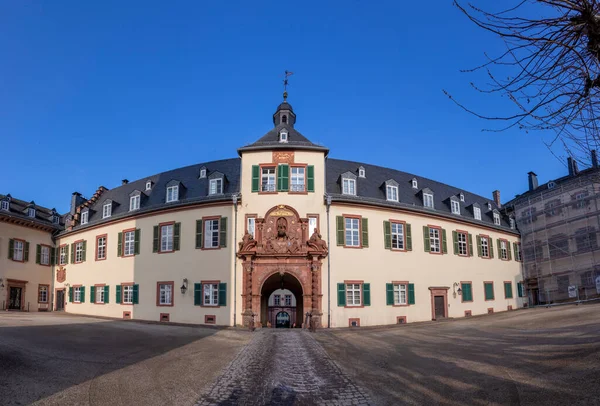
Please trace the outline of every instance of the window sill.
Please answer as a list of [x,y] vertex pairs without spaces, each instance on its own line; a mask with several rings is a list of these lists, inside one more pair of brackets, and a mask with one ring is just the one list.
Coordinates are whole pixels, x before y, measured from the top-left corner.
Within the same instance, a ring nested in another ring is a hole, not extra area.
[[170,250],[168,251],[158,251],[157,254],[168,254],[173,253],[176,251],[174,250]]
[[392,307],[408,307],[411,305],[409,304],[396,304],[392,305]]
[[344,245],[343,248],[356,249],[361,249],[364,247],[362,246],[352,246]]
[[366,306],[362,305],[347,305],[343,307],[346,308],[353,309],[356,308],[363,308]]
[[101,302],[94,302],[95,305],[104,305],[107,303]]
[[259,196],[261,194],[269,195],[268,194],[274,195],[272,194],[278,194],[278,192],[276,191],[260,191],[258,192]]
[[175,306],[171,303],[172,304],[161,304],[157,303],[156,306],[159,307],[172,307]]
[[394,252],[405,252],[409,251],[407,249],[391,248],[390,250]]
[[304,191],[291,191],[289,192],[288,193],[288,194],[295,195],[306,195],[310,192]]
[[133,306],[133,303],[118,303],[121,305],[129,306]]
[[102,258],[95,258],[95,261],[101,261],[106,260],[106,257]]
[[25,262],[24,260],[20,260],[14,259],[11,258],[12,261],[15,262],[23,263]]
[[199,249],[203,250],[211,251],[214,250],[219,250],[223,247],[218,246],[220,247],[214,247],[205,248],[203,247]]
[[41,263],[37,265],[49,267],[52,265],[48,264],[44,264]]
[[208,305],[204,304],[202,305],[195,305],[202,308],[219,308],[223,306],[218,305]]
[[469,300],[467,301],[461,300],[461,303],[473,303],[473,300]]

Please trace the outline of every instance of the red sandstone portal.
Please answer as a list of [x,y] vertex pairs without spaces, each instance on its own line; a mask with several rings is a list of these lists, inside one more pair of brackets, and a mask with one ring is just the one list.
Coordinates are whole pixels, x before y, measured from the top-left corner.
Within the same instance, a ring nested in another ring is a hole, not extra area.
[[[256,239],[246,233],[239,244],[238,257],[243,259],[242,313],[244,326],[248,326],[253,315],[256,326],[266,326],[266,313],[262,311],[271,292],[281,286],[264,285],[266,281],[278,273],[284,284],[287,279],[291,282],[289,288],[298,283],[302,289],[295,289],[298,311],[311,312],[317,327],[321,327],[322,307],[322,288],[321,284],[322,260],[328,253],[326,243],[316,231],[309,239],[308,232],[308,219],[300,217],[295,209],[289,206],[279,205],[269,210],[263,218],[256,218]],[[305,321],[301,318],[298,323]]]

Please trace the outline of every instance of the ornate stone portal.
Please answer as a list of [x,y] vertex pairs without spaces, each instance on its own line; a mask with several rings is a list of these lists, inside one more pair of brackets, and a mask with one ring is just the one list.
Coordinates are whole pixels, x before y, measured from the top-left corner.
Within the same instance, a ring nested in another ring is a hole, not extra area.
[[271,276],[278,273],[282,278],[286,274],[291,275],[297,279],[302,288],[302,297],[296,297],[296,301],[301,301],[304,312],[310,312],[317,326],[321,326],[322,308],[322,288],[321,284],[322,260],[328,253],[327,245],[316,231],[309,237],[308,232],[308,218],[300,218],[297,212],[291,207],[283,205],[278,205],[267,212],[264,218],[256,218],[255,239],[249,234],[245,234],[239,244],[238,257],[243,260],[242,313],[244,326],[248,326],[254,313],[255,325],[259,326],[267,320],[261,320],[261,304],[263,283]]

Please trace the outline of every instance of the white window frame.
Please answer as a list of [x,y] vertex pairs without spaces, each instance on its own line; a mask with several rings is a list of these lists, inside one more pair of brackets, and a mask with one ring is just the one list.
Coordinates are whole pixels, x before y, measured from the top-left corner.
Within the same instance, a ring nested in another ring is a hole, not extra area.
[[13,257],[12,259],[16,261],[24,261],[24,250],[25,244],[23,241],[19,240],[14,240],[13,251]]
[[390,226],[391,232],[391,248],[394,250],[405,250],[405,233],[404,231],[405,227],[404,223],[395,222],[391,222]]
[[461,215],[460,214],[460,204],[458,201],[452,200],[451,201],[451,210],[453,214]]
[[133,292],[134,288],[133,285],[122,285],[122,292],[123,298],[122,303],[125,304],[133,304]]
[[459,196],[461,202],[464,202],[465,201],[465,197],[463,193],[461,192]]
[[218,283],[203,283],[203,306],[218,306],[219,301],[217,300],[219,299],[218,295],[219,291],[218,287]]
[[474,218],[477,220],[481,220],[481,209],[478,207],[474,207]]
[[362,305],[362,283],[346,283],[345,286],[346,302],[346,306],[351,307],[357,307]]
[[287,143],[288,141],[288,132],[284,130],[280,132],[279,136],[279,141],[282,143]]
[[43,265],[50,265],[50,247],[42,245],[40,249],[40,264]]
[[511,217],[509,220],[510,226],[511,229],[515,229],[516,225],[515,219]]
[[492,204],[488,202],[487,205],[488,210],[492,210]]
[[350,247],[361,247],[361,239],[360,220],[362,219],[351,217],[344,217],[345,242],[345,246]]
[[152,186],[152,182],[151,181],[147,181],[145,187],[145,189],[146,191],[151,190]]
[[508,250],[507,245],[508,245],[506,240],[500,240],[500,258],[503,260],[508,260]]
[[494,224],[499,226],[500,225],[501,225],[500,217],[499,213],[493,213],[493,216]]
[[346,195],[356,195],[356,180],[351,178],[343,178],[342,181],[342,193]]
[[220,247],[220,219],[208,219],[204,221],[204,248],[211,249],[215,249]]
[[160,252],[174,252],[174,224],[160,225]]
[[418,189],[418,181],[415,179],[414,178],[411,182],[412,184],[412,188],[417,189]]
[[366,176],[366,172],[364,168],[359,168],[359,177],[361,178],[365,178]]
[[309,225],[309,233],[308,231],[309,236],[313,236],[312,235],[315,231],[319,231],[318,218],[315,216],[308,216]]
[[221,178],[216,178],[214,179],[210,179],[209,182],[209,195],[223,194],[223,179]]
[[206,178],[207,172],[208,171],[204,168],[203,167],[200,171],[200,175],[199,178]]
[[174,285],[169,283],[167,284],[159,284],[159,305],[164,306],[169,306],[173,305],[173,295]]
[[256,238],[256,218],[254,217],[248,217],[247,220],[247,232],[253,236],[253,238]]
[[103,206],[103,212],[102,217],[103,219],[106,218],[110,217],[112,214],[112,202],[108,202],[110,203],[105,203]]
[[273,298],[274,299],[273,304],[275,306],[280,306],[281,304],[281,296],[279,295],[274,295]]
[[287,294],[285,295],[284,296],[284,305],[287,307],[292,306],[292,295],[288,294]]
[[586,205],[586,203],[584,199],[588,196],[587,192],[580,192],[575,195],[575,197],[577,202],[576,205],[577,208],[584,208]]
[[408,303],[408,286],[405,284],[394,284],[393,286],[394,298],[394,305],[407,305]]
[[261,192],[276,192],[276,166],[266,166],[261,168]]
[[76,303],[81,303],[81,287],[74,287],[73,290],[73,302]]
[[166,196],[166,203],[175,202],[179,200],[178,191],[179,191],[179,187],[180,186],[176,185],[175,186],[171,186],[167,187]]
[[75,253],[74,260],[75,258],[75,263],[79,263],[83,262],[83,241],[82,241],[75,243],[74,247]]
[[1,203],[1,209],[5,211],[9,211],[9,200],[2,200]]
[[489,238],[484,236],[480,236],[481,252],[483,258],[490,258],[490,253],[489,246],[490,240]]
[[442,252],[441,248],[441,230],[437,228],[431,227],[429,227],[430,250],[431,253],[440,253]]
[[291,166],[290,177],[290,192],[302,192],[306,191],[306,171],[305,167],[301,166]]
[[522,262],[522,258],[521,243],[514,243],[517,247],[515,255],[515,260],[519,262]]
[[123,233],[123,256],[133,256],[135,253],[135,230],[130,230],[132,231],[127,231]]
[[386,187],[386,197],[388,201],[393,201],[398,202],[398,186],[388,185]]
[[140,195],[130,196],[130,205],[129,210],[131,211],[138,210],[140,207],[140,203],[141,197]]
[[468,256],[469,254],[468,241],[468,233],[458,231],[457,233],[458,249],[458,255],[461,256]]
[[434,208],[434,205],[433,194],[427,193],[423,193],[423,203],[424,207],[429,208]]
[[96,286],[94,287],[95,291],[95,303],[98,304],[104,304],[104,286]]
[[83,225],[87,224],[89,220],[89,212],[88,210],[81,212],[81,219],[80,224]]
[[48,303],[48,293],[49,289],[48,286],[39,286],[38,289],[38,301],[41,303]]
[[103,236],[96,239],[96,258],[97,260],[101,260],[106,259],[107,238],[107,236]]
[[68,257],[67,253],[68,245],[64,245],[59,247],[59,265],[63,265],[67,264]]
[[36,214],[36,212],[35,208],[28,208],[28,216],[34,218]]

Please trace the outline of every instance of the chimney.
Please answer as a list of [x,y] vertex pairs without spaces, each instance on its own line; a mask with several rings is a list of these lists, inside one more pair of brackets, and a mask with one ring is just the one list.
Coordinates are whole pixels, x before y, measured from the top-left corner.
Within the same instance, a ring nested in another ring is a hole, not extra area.
[[129,180],[128,182],[128,179],[123,179],[122,181],[122,185],[124,185],[128,184]]
[[532,171],[528,173],[529,189],[529,191],[533,191],[533,190],[537,189],[538,185],[537,175],[533,172]]
[[567,161],[569,172],[569,176],[574,176],[578,174],[578,167],[577,163],[573,158],[569,157],[568,156]]
[[85,200],[81,195],[79,192],[74,192],[72,195],[70,209],[70,214],[73,215],[75,214],[76,210],[77,207],[82,204]]
[[594,169],[598,168],[598,161],[597,154],[596,150],[592,150],[591,152],[591,156],[592,166]]
[[493,199],[495,203],[498,207],[501,207],[500,195],[500,191],[498,190],[494,190],[492,194],[493,194]]

